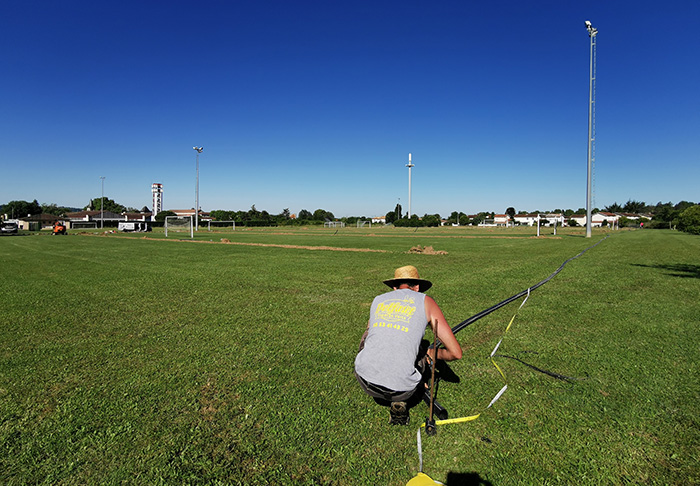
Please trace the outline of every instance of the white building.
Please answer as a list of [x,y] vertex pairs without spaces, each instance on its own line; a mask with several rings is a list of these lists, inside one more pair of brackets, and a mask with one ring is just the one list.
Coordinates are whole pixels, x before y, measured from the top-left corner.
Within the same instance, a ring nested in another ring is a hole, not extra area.
[[[616,214],[612,213],[604,212],[599,212],[591,215],[591,227],[600,227],[604,225],[617,225],[620,216]],[[574,214],[568,218],[574,221],[580,226],[586,226],[587,222],[587,216],[585,215]]]
[[152,213],[154,217],[159,213],[163,211],[163,184],[159,183],[152,183],[152,194],[153,198],[152,207]]
[[545,226],[564,226],[566,219],[562,213],[549,213],[541,214],[525,214],[515,215],[514,218],[515,222],[521,225],[536,226],[538,222],[546,221]]
[[511,221],[509,216],[506,214],[495,214],[493,219],[496,226],[508,226],[509,222]]

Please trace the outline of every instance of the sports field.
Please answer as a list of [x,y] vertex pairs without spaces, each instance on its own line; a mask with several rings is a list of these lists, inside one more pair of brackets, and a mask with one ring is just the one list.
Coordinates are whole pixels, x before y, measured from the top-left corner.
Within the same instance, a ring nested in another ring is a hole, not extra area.
[[[608,235],[597,231],[587,240],[581,228],[533,236],[534,229],[418,228],[283,228],[208,232],[164,238],[163,233],[97,235],[93,230],[56,237],[43,234],[0,237],[0,484],[405,485],[419,470],[416,433],[428,410],[422,403],[412,410],[410,427],[388,426],[388,412],[362,393],[353,376],[353,360],[375,295],[388,289],[381,284],[399,266],[411,264],[435,284],[428,293],[440,304],[451,326],[543,280],[567,260]],[[457,333],[465,358],[449,365],[455,377],[440,384],[438,398],[454,418],[483,412],[475,422],[440,426],[435,437],[422,437],[424,472],[447,485],[555,485],[700,484],[700,378],[698,360],[700,345],[700,236],[660,230],[617,231],[563,268],[560,274],[533,292],[504,338],[504,331],[521,301],[511,303]],[[492,409],[484,409],[504,382],[488,356],[503,336],[499,354],[519,359],[496,357],[510,387]],[[523,363],[574,379],[558,380]],[[410,253],[416,246],[433,252]]]

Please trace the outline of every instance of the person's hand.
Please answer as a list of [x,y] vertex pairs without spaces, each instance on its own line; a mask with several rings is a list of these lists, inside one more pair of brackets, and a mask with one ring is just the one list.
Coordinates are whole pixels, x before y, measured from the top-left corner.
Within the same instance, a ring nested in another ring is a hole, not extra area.
[[432,367],[432,364],[435,358],[436,352],[436,351],[433,345],[430,345],[428,349],[426,355],[427,361]]

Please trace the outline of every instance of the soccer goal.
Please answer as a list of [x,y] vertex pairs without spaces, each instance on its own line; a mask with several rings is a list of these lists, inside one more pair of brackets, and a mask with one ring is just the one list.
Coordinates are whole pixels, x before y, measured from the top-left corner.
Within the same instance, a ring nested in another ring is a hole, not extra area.
[[335,228],[339,227],[341,228],[345,227],[345,223],[344,222],[336,221],[327,221],[324,223],[324,227],[331,228]]
[[372,222],[368,220],[358,220],[357,223],[357,228],[362,228],[366,226],[367,224],[371,229],[372,223]]
[[235,231],[235,221],[231,220],[232,221],[213,221],[209,220],[208,223],[208,231],[212,231],[212,229],[226,229],[230,228]]
[[193,239],[194,233],[193,216],[166,216],[165,221],[164,227],[165,233],[165,237],[168,237],[168,232],[180,233],[189,232],[191,238]]

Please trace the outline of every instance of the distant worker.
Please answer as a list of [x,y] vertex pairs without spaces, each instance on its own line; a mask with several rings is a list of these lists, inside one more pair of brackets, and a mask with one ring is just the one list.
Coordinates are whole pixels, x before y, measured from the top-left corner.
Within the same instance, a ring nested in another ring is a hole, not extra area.
[[432,348],[424,355],[426,349],[421,350],[421,345],[427,326],[431,324],[444,348],[438,350],[437,359],[448,361],[457,360],[462,357],[462,350],[437,303],[430,297],[423,294],[433,285],[430,281],[419,278],[418,270],[413,266],[405,266],[395,270],[394,278],[382,282],[394,290],[378,296],[373,300],[368,327],[361,340],[359,352],[355,360],[355,374],[362,389],[378,403],[390,407],[390,424],[408,425],[410,421],[409,406],[425,393],[427,373],[427,360],[433,361],[435,352]]

